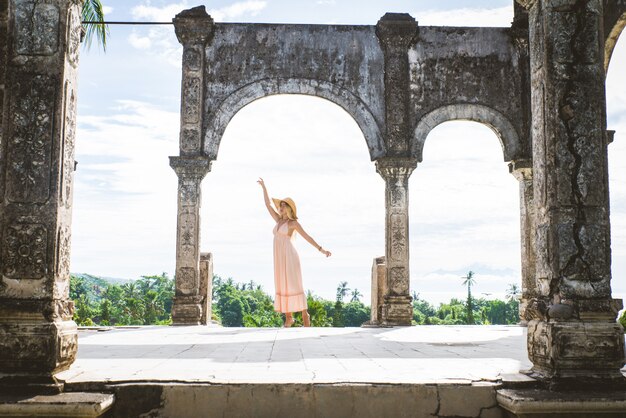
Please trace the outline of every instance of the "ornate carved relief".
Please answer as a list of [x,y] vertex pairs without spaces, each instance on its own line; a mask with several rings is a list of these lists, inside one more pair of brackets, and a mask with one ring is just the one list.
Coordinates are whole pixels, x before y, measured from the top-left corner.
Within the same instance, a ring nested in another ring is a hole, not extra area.
[[200,79],[196,77],[192,77],[184,80],[183,83],[183,121],[187,123],[197,123],[199,120],[201,97],[201,83]]
[[391,216],[391,259],[394,261],[403,261],[406,257],[406,246],[408,239],[406,233],[407,227],[406,229],[405,215],[400,215],[396,214]]
[[70,276],[70,265],[71,243],[71,230],[69,226],[63,226],[59,231],[58,241],[57,246],[58,250],[57,263],[57,269],[58,279],[65,280],[69,280]]
[[72,7],[68,14],[68,21],[67,28],[68,32],[67,37],[68,41],[68,59],[74,68],[78,65],[79,54],[82,32],[81,20],[76,8]]
[[74,333],[65,334],[61,334],[57,336],[57,350],[58,348],[57,358],[60,363],[67,362],[73,362],[75,358],[77,352],[78,340],[78,334],[74,332]]
[[196,129],[184,128],[181,133],[180,147],[183,152],[191,152],[200,150],[200,132]]
[[196,214],[185,213],[180,215],[179,222],[179,242],[181,254],[182,258],[186,258],[194,255],[196,251],[197,229]]
[[3,274],[9,278],[20,279],[38,279],[43,277],[47,271],[47,231],[43,224],[18,224],[6,227],[3,236]]
[[63,155],[62,161],[61,198],[62,204],[69,209],[72,201],[72,192],[74,165],[75,147],[76,111],[76,100],[74,91],[69,83],[66,83],[66,90],[65,109],[63,145],[62,151]]
[[16,50],[17,54],[26,55],[51,55],[57,52],[59,40],[59,10],[56,5],[43,3],[35,0],[22,0],[15,3],[14,15],[14,34],[16,41]]
[[176,277],[176,288],[184,290],[192,290],[197,288],[196,271],[193,267],[182,267],[178,269]]
[[180,180],[180,193],[181,205],[186,206],[194,206],[198,203],[199,181],[194,178],[184,178]]
[[396,294],[402,294],[408,292],[408,284],[406,276],[406,270],[402,267],[394,267],[390,269],[390,278],[389,282],[391,291]]
[[14,82],[9,114],[7,163],[6,192],[6,197],[10,202],[25,203],[44,203],[48,200],[50,192],[50,169],[53,138],[54,108],[56,93],[56,77],[30,74],[20,74]]
[[200,70],[201,54],[196,50],[192,48],[185,48],[183,54],[183,64],[187,70],[195,71]]

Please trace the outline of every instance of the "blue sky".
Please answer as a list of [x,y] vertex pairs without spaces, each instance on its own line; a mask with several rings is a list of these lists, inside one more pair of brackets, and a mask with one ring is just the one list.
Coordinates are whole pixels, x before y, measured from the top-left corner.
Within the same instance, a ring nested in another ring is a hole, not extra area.
[[[296,241],[302,258],[305,288],[332,299],[338,282],[346,279],[350,288],[358,288],[369,302],[371,259],[384,254],[384,183],[369,160],[365,141],[355,122],[340,107],[318,98],[301,96],[274,96],[255,101],[235,115],[225,133],[217,160],[203,183],[202,250],[214,252],[215,274],[241,281],[255,280],[270,292],[273,288],[271,244],[273,223],[265,211],[256,178],[264,177],[273,196],[295,198],[303,227],[335,255],[327,260],[300,238]],[[178,154],[181,49],[170,26],[156,27],[113,26],[106,55],[94,47],[81,55],[79,90],[78,168],[75,179],[72,271],[124,278],[167,272],[173,276],[175,259],[176,177],[166,157]],[[410,178],[411,287],[433,303],[464,295],[460,277],[472,268],[477,274],[476,294],[502,297],[509,283],[520,283],[518,182],[509,174],[496,136],[486,126],[465,122],[449,122],[436,127],[427,138],[423,161]],[[289,1],[213,1],[205,5],[216,21],[305,23],[374,24],[387,11],[408,12],[423,25],[508,26],[512,18],[512,1],[363,1],[351,0]],[[626,41],[619,41],[607,79],[609,128],[617,130],[615,142],[609,147],[612,216],[613,288],[616,296],[626,293],[626,85]],[[109,20],[168,21],[182,9],[196,6],[196,2],[128,1],[105,1]]]

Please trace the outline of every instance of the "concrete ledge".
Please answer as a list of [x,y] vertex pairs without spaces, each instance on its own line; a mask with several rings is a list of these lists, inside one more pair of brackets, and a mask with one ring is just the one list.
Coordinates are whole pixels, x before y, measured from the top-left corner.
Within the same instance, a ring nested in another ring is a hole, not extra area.
[[53,418],[54,417],[79,417],[83,418],[96,417],[100,417],[111,408],[114,402],[114,395],[110,394],[96,393],[83,393],[79,392],[73,393],[69,392],[56,395],[16,396],[0,396],[0,417],[32,417],[36,416]]
[[626,392],[622,391],[591,392],[587,391],[555,392],[539,389],[501,389],[497,391],[496,398],[499,406],[509,413],[508,417],[529,418],[560,417],[558,416],[594,418],[626,417]]

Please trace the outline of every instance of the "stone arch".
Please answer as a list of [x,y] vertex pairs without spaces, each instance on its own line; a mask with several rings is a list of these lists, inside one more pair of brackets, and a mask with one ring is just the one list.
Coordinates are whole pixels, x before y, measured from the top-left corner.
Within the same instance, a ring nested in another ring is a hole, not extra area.
[[612,55],[615,47],[620,36],[626,26],[626,6],[622,6],[622,10],[618,12],[612,13],[605,17],[605,23],[607,26],[605,32],[604,65],[605,73],[607,73]]
[[503,149],[504,161],[511,161],[521,154],[523,148],[520,142],[519,136],[513,124],[501,113],[489,107],[475,104],[454,104],[440,107],[430,112],[420,119],[415,129],[414,134],[411,151],[412,155],[420,163],[423,158],[423,149],[426,138],[432,129],[444,122],[455,120],[465,120],[478,122],[488,126],[497,136],[500,140],[501,145]]
[[213,160],[217,158],[219,146],[226,127],[234,115],[245,106],[256,100],[267,96],[279,94],[300,94],[320,97],[328,100],[344,109],[356,122],[363,134],[368,148],[371,160],[375,160],[384,155],[385,151],[384,141],[379,124],[366,104],[358,97],[346,89],[328,82],[318,80],[296,79],[262,79],[249,84],[228,95],[208,117],[203,144],[203,149],[206,156]]

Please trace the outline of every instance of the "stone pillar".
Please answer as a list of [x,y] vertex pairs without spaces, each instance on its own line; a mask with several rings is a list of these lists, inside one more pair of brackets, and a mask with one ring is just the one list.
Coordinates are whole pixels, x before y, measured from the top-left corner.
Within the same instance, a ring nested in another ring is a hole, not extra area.
[[172,320],[174,325],[199,325],[202,321],[202,304],[204,299],[200,292],[200,218],[201,196],[201,183],[206,174],[210,171],[211,162],[204,157],[170,157],[170,164],[178,176],[178,207],[176,253],[175,294],[172,310]]
[[77,71],[81,33],[81,1],[67,0],[10,0],[9,5],[9,21],[7,53],[5,104],[3,111],[3,135],[0,154],[0,240],[1,244],[0,273],[0,386],[24,393],[30,391],[60,391],[63,385],[54,378],[55,373],[68,368],[75,359],[77,347],[77,328],[72,319],[74,309],[69,294],[71,225],[77,90]]
[[213,267],[213,259],[211,253],[201,253],[200,260],[200,295],[203,297],[202,306],[201,325],[206,325],[211,322],[212,308],[212,289]]
[[203,74],[205,63],[205,47],[213,32],[213,19],[206,13],[204,5],[180,12],[173,20],[177,38],[183,46],[183,61],[181,91],[181,124],[179,141],[180,157],[170,157],[170,164],[178,176],[178,207],[176,261],[176,292],[172,309],[172,320],[175,325],[197,325],[203,322],[203,304],[205,300],[200,291],[200,229],[201,181],[210,170],[211,162],[202,154],[202,145],[203,99],[204,95]]
[[382,320],[382,308],[384,304],[384,297],[387,293],[386,272],[385,256],[374,258],[372,267],[371,280],[371,313],[369,322],[363,325],[377,326],[381,324]]
[[377,172],[385,179],[386,189],[385,193],[386,215],[385,233],[386,239],[385,245],[386,275],[386,292],[381,312],[383,325],[411,325],[412,311],[410,291],[409,256],[409,248],[408,179],[417,164],[415,159],[401,158],[385,158],[377,160],[376,165]]
[[519,181],[520,203],[520,233],[521,255],[521,297],[519,309],[521,324],[526,325],[531,318],[527,318],[525,313],[528,302],[537,296],[535,277],[534,218],[533,186],[532,169],[532,162],[527,160],[516,160],[509,164],[509,171]]
[[384,55],[385,117],[385,134],[386,156],[376,162],[377,172],[384,178],[386,185],[386,289],[381,310],[381,325],[411,325],[412,316],[411,297],[409,291],[408,197],[408,179],[416,164],[416,160],[410,157],[411,120],[410,97],[410,77],[408,51],[410,47],[415,41],[418,31],[418,24],[410,15],[402,13],[387,13],[377,22],[376,33]]
[[528,325],[528,350],[534,374],[555,384],[593,385],[605,381],[613,384],[624,379],[619,369],[624,365],[624,333],[615,318],[622,301],[611,299],[611,264],[609,219],[606,120],[602,34],[603,0],[520,0],[529,10],[532,99],[533,186],[536,214],[536,279],[538,296],[526,310],[533,309],[535,318]]

